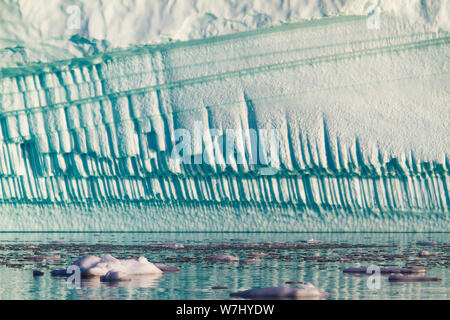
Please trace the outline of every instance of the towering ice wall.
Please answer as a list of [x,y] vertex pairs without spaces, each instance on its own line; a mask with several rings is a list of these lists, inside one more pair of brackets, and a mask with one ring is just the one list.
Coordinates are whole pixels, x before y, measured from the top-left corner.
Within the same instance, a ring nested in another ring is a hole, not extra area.
[[388,16],[382,16],[381,25],[375,25],[364,16],[347,16],[310,21],[198,40],[117,50],[83,58],[1,69],[0,85],[0,230],[80,231],[84,230],[195,231],[449,231],[449,64],[449,36],[445,31],[414,32]]

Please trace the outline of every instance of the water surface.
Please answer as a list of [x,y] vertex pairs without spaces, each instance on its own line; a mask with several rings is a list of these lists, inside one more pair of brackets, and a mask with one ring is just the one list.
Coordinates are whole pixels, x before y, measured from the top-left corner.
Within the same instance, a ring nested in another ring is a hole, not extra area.
[[[328,299],[448,299],[450,294],[449,259],[450,233],[224,233],[0,233],[0,299],[230,299],[229,293],[250,288],[283,285],[288,281],[309,282],[332,295]],[[113,284],[102,283],[97,279],[82,280],[80,289],[68,288],[66,279],[51,277],[49,271],[67,267],[71,261],[88,254],[103,255],[108,253],[120,258],[144,256],[151,262],[159,262],[181,267],[178,273],[168,273],[158,277],[140,277],[132,281]],[[373,290],[367,286],[369,277],[344,274],[342,270],[347,267],[372,265],[402,267],[408,265],[420,265],[429,267],[427,276],[443,278],[441,282],[390,284],[387,276],[381,276],[381,288]],[[256,252],[266,254],[258,264],[240,263],[207,263],[204,258],[215,254],[224,253],[238,256],[242,261]],[[31,256],[61,254],[61,260],[32,261]],[[423,258],[417,257],[420,249],[436,253],[437,257]],[[31,273],[33,269],[43,270],[44,276],[34,278]],[[311,238],[321,240],[321,244],[308,244],[303,242]],[[423,241],[433,241],[437,244],[431,247],[419,245]],[[212,286],[227,286],[226,290],[213,290]]]

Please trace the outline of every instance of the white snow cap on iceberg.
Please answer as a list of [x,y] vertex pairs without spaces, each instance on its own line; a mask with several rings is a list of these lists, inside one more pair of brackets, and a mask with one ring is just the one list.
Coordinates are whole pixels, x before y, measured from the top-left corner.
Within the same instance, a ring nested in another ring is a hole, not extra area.
[[448,31],[450,27],[448,12],[450,2],[446,0],[423,1],[419,0],[316,0],[293,0],[289,1],[245,0],[236,1],[222,0],[184,0],[180,1],[154,0],[123,1],[119,0],[97,1],[80,0],[75,2],[71,0],[50,1],[46,0],[20,1],[10,1],[0,0],[0,65],[11,65],[35,61],[51,61],[82,56],[114,48],[172,41],[183,41],[238,32],[303,20],[319,19],[323,17],[354,15],[367,15],[369,9],[377,5],[380,11],[419,28]]

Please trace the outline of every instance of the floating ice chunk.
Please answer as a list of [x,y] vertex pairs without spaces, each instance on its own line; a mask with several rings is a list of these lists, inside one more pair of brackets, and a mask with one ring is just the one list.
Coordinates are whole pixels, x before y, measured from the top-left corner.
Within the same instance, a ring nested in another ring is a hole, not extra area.
[[288,286],[274,287],[269,287],[258,289],[251,289],[239,292],[231,293],[230,296],[232,297],[251,298],[255,299],[274,298],[316,298],[325,297],[329,296],[329,294],[318,289],[311,283],[307,283],[297,288],[287,287]]
[[219,254],[207,258],[206,260],[213,263],[221,262],[224,263],[229,263],[238,262],[239,260],[239,258],[237,257],[225,254]]
[[249,253],[248,256],[249,258],[262,257],[268,256],[268,254],[267,253],[255,252],[251,252],[253,253]]
[[306,239],[306,243],[311,244],[316,244],[321,242],[320,240],[316,240],[316,239],[311,238],[307,240]]
[[152,245],[152,247],[160,248],[165,249],[183,249],[184,247],[184,245],[183,244],[173,243],[163,243],[159,242],[157,243]]
[[433,277],[423,277],[411,276],[400,274],[394,274],[389,276],[389,281],[392,282],[432,282],[439,281],[443,280],[441,278]]
[[61,255],[57,254],[53,255],[43,256],[45,260],[59,260],[61,259]]
[[419,250],[418,256],[421,257],[426,257],[430,255],[430,252],[425,250],[421,250],[420,252]]
[[432,253],[426,250],[421,250],[420,252],[419,250],[418,256],[421,257],[428,257],[437,256],[437,253]]
[[79,266],[83,276],[105,276],[109,271],[120,272],[130,275],[159,274],[163,272],[144,257],[140,257],[136,259],[118,259],[107,253],[102,259],[96,256],[89,256],[83,257],[73,263],[75,265]]
[[59,255],[39,255],[41,256],[37,256],[25,257],[25,260],[32,261],[36,261],[53,260],[57,260],[61,259],[61,256]]
[[180,268],[175,266],[170,266],[160,263],[155,263],[154,265],[163,272],[176,272],[180,270]]
[[[399,273],[416,274],[422,274],[426,273],[426,269],[427,268],[423,267],[411,266],[413,267],[403,268],[380,268],[380,273],[383,274]],[[352,267],[354,268],[347,268],[343,270],[344,273],[363,274],[372,274],[372,272],[368,272],[368,268],[356,268]]]
[[164,244],[163,246],[164,248],[173,249],[183,249],[184,247],[184,245],[183,244],[173,243],[167,243],[169,244]]
[[248,258],[250,259],[245,259],[240,262],[242,263],[246,263],[253,264],[251,263],[255,264],[263,262],[262,261],[261,259],[255,258]]

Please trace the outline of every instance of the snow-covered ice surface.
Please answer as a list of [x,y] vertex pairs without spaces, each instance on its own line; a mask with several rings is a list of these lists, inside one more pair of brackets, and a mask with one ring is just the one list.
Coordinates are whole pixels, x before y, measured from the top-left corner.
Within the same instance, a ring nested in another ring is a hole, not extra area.
[[[395,17],[416,30],[426,31],[450,30],[449,7],[448,0],[379,0],[223,0],[131,0],[127,1],[117,0],[82,1],[77,0],[3,0],[0,3],[0,67],[28,63],[32,61],[48,61],[81,57],[97,52],[123,47],[153,43],[165,43],[173,41],[183,41],[251,30],[280,24],[340,15],[366,15],[370,12],[383,12]],[[373,9],[378,4],[378,9]]]
[[[2,231],[50,230],[159,231],[449,231],[449,196],[448,125],[449,121],[448,1],[381,1],[368,17],[369,1],[292,1],[288,2],[226,1],[209,6],[206,2],[157,1],[123,5],[109,1],[82,3],[81,29],[67,31],[67,3],[62,1],[43,6],[37,1],[5,1],[2,5],[1,38],[0,103],[0,225]],[[228,137],[227,129],[254,130],[255,136],[245,136],[235,152],[241,164],[223,159],[221,137]],[[265,129],[278,132],[278,150],[267,150],[273,175],[260,175],[267,166],[256,160],[255,147],[265,138]],[[200,134],[200,146],[193,140],[191,150],[184,153],[184,162],[171,156],[177,143],[177,128]]]

